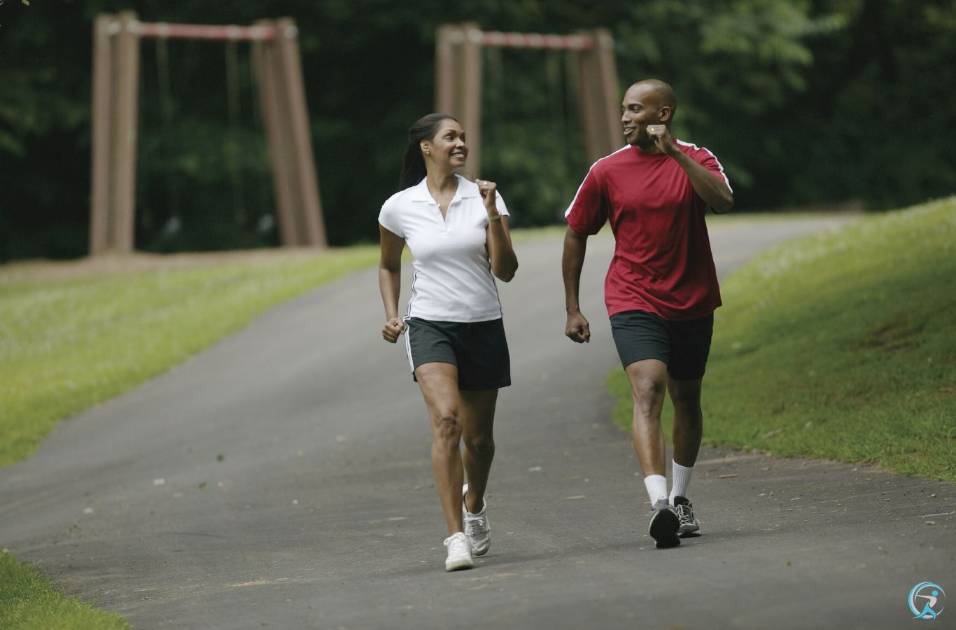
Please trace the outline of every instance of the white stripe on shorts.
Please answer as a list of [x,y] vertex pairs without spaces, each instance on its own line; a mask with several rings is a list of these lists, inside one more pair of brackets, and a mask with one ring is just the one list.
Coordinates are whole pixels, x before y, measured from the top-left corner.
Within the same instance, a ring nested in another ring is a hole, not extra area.
[[406,352],[411,372],[414,373],[414,363],[412,357],[411,347],[410,342],[410,328],[406,317],[402,320],[405,325],[405,332],[404,330]]

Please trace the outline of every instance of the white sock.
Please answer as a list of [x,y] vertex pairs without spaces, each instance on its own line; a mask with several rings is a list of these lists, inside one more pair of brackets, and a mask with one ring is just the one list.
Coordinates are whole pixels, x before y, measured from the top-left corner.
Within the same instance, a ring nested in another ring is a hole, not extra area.
[[688,467],[683,466],[672,460],[672,468],[673,478],[672,489],[669,496],[669,501],[672,506],[674,503],[674,497],[679,496],[686,497],[694,466]]
[[667,485],[666,476],[655,474],[644,477],[644,482],[650,501],[652,505],[658,501],[667,499]]

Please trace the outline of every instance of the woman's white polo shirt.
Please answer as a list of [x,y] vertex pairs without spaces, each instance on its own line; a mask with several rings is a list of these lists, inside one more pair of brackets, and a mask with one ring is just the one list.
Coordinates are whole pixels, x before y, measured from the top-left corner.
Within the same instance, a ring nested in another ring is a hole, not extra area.
[[[488,219],[477,185],[457,174],[458,187],[443,219],[438,205],[428,190],[426,180],[395,194],[384,203],[379,216],[379,223],[386,229],[404,239],[412,254],[414,275],[406,316],[436,321],[473,322],[495,320],[503,315],[486,248],[486,231]],[[496,195],[496,205],[500,215],[509,215],[502,196]]]

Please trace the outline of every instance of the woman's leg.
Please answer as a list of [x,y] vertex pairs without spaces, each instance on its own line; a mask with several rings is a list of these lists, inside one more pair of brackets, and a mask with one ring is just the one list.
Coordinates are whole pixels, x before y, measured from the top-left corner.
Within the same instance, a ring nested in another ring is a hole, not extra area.
[[483,499],[495,450],[493,434],[493,425],[498,389],[465,391],[460,392],[460,420],[463,434],[464,448],[462,459],[468,483],[468,492],[465,498],[467,510],[472,513],[479,513],[483,506]]
[[420,365],[415,371],[416,378],[424,397],[429,414],[432,433],[432,444],[431,457],[436,486],[449,534],[463,531],[462,499],[461,492],[463,481],[462,459],[459,444],[462,437],[462,426],[458,385],[458,369],[454,364],[433,362]]

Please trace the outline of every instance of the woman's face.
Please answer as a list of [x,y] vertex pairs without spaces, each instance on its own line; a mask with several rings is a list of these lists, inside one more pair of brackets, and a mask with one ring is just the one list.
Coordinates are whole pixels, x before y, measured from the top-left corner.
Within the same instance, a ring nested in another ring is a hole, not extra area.
[[436,133],[432,138],[421,143],[421,148],[424,154],[426,165],[440,166],[454,170],[464,166],[468,154],[468,150],[465,140],[465,133],[459,122],[451,119],[446,119],[440,122]]

